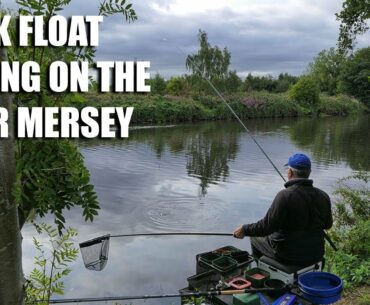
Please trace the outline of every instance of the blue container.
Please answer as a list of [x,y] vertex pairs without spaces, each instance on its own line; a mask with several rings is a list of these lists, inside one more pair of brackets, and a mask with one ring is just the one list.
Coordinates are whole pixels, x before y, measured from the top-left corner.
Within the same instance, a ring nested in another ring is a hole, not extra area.
[[326,272],[309,272],[299,276],[298,281],[299,287],[303,294],[303,298],[308,300],[315,304],[331,304],[336,302],[340,299],[343,288],[343,283],[341,279],[337,276],[333,274]]

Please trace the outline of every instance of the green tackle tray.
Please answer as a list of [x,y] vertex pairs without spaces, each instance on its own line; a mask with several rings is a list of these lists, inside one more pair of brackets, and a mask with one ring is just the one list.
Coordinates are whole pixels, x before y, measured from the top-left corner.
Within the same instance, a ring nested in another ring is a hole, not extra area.
[[217,259],[217,258],[221,257],[221,255],[212,251],[213,252],[208,252],[200,254],[199,256],[199,260],[207,264],[211,264],[213,260]]
[[[252,287],[257,288],[263,288],[264,286],[264,282],[268,279],[270,278],[270,274],[267,272],[257,267],[250,269],[245,271],[244,276],[244,277],[252,283]],[[256,274],[258,274],[263,276],[263,278],[256,278],[252,276]]]
[[[216,250],[208,252],[201,253],[196,255],[197,265],[197,273],[202,273],[208,270],[215,270],[219,272],[225,276],[232,271],[239,269],[240,270],[245,267],[249,265],[255,259],[250,255],[245,255],[248,251],[243,251],[239,249],[232,246],[226,246]],[[228,253],[224,255],[219,255],[219,257],[228,257],[233,259],[237,261],[237,265],[236,265],[228,271],[221,271],[213,266],[212,262],[210,253],[217,254],[217,250],[222,249],[223,253]],[[241,257],[232,257],[238,253],[242,254],[243,258]],[[223,251],[224,250],[229,251],[227,252]]]
[[213,268],[221,273],[226,273],[233,270],[237,268],[238,264],[238,262],[230,257],[228,256],[222,256],[212,261],[212,266]]

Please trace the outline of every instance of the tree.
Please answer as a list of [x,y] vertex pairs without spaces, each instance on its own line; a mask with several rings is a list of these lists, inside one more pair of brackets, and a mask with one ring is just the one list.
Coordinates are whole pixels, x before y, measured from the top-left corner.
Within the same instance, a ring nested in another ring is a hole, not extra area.
[[316,81],[312,77],[308,76],[302,76],[296,84],[292,86],[289,91],[289,95],[291,99],[295,100],[303,106],[308,107],[312,111],[314,111],[316,106],[319,102],[319,87]]
[[200,76],[203,78],[207,78],[212,81],[216,79],[225,79],[228,75],[229,71],[228,70],[230,63],[231,55],[229,51],[225,48],[222,50],[217,46],[212,47],[208,41],[208,37],[206,31],[199,30],[198,37],[200,48],[196,54],[189,55],[186,60],[186,65],[187,69],[191,70],[193,74]]
[[230,71],[224,83],[225,84],[224,89],[225,91],[230,92],[237,92],[241,86],[242,84],[242,82],[240,78],[237,74],[235,70],[234,71]]
[[167,83],[166,87],[166,91],[168,94],[175,95],[180,95],[183,91],[185,87],[186,83],[184,78],[180,77],[172,77]]
[[260,91],[265,90],[271,92],[286,92],[290,87],[292,85],[296,83],[298,79],[298,77],[291,75],[287,73],[280,73],[277,79],[271,75],[261,76],[253,76],[250,72],[244,81],[244,90],[251,91],[255,90]]
[[166,82],[162,76],[158,73],[157,73],[154,78],[150,80],[151,92],[153,94],[157,94],[162,95],[165,93],[166,87]]
[[342,90],[346,93],[355,97],[368,106],[370,106],[370,84],[369,80],[370,72],[370,47],[357,50],[356,53],[347,60],[342,72],[340,85]]
[[309,71],[312,76],[316,79],[320,87],[320,91],[326,92],[330,95],[335,95],[338,90],[339,78],[345,59],[344,55],[334,48],[330,48],[329,50],[323,50],[315,57],[313,61],[309,66]]
[[338,40],[338,44],[341,51],[345,53],[349,50],[353,50],[355,42],[356,36],[365,33],[369,28],[367,21],[370,17],[370,0],[345,0],[342,6],[342,11],[336,14],[337,19],[341,22],[340,27],[340,32]]
[[[14,198],[12,192],[12,188],[15,180],[16,172],[15,165],[14,142],[13,115],[13,96],[8,93],[0,93],[0,107],[7,109],[9,116],[9,123],[8,138],[0,139],[0,250],[0,259],[1,263],[0,274],[0,303],[5,305],[22,304],[24,296],[23,293],[23,279],[21,247],[21,235],[19,227],[17,206],[14,202]],[[7,61],[7,57],[6,48],[0,47],[0,61]]]
[[[24,294],[21,249],[21,235],[20,230],[25,222],[34,215],[42,216],[49,212],[53,213],[60,234],[64,226],[63,210],[68,209],[76,204],[82,207],[85,220],[92,220],[96,214],[99,207],[95,193],[89,179],[89,174],[83,163],[82,156],[73,142],[66,140],[22,140],[14,141],[13,124],[13,99],[17,100],[17,105],[28,106],[61,106],[65,105],[71,94],[67,92],[58,94],[49,91],[46,82],[47,68],[52,61],[60,60],[68,63],[72,61],[87,60],[92,64],[95,52],[95,48],[87,47],[62,47],[58,48],[38,47],[20,47],[8,48],[8,57],[3,46],[0,50],[0,60],[5,61],[19,61],[21,64],[31,59],[40,65],[42,83],[41,92],[32,94],[18,93],[14,96],[9,94],[0,94],[0,105],[8,109],[9,117],[9,137],[0,141],[0,250],[1,271],[0,276],[0,305],[18,305],[23,304]],[[17,0],[20,15],[42,15],[46,21],[69,4],[72,0]],[[135,12],[132,8],[132,4],[128,4],[124,1],[106,0],[100,4],[99,14],[106,16],[121,13],[128,22],[135,21],[137,17]],[[14,21],[10,28],[10,35],[15,46],[17,37]]]

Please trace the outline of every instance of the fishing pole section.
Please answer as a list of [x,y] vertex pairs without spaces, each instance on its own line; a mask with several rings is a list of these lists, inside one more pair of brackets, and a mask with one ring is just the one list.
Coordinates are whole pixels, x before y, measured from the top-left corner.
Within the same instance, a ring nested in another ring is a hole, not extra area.
[[[120,301],[137,300],[142,299],[140,300],[156,299],[167,298],[190,297],[210,297],[224,295],[229,295],[249,293],[258,293],[269,292],[284,291],[290,288],[286,286],[278,289],[274,288],[257,288],[237,290],[215,290],[207,291],[191,292],[171,294],[148,295],[126,296],[102,297],[81,298],[61,299],[56,299],[48,300],[49,304],[56,304],[79,303],[103,302],[112,301]],[[40,300],[35,302],[34,305],[45,301]]]

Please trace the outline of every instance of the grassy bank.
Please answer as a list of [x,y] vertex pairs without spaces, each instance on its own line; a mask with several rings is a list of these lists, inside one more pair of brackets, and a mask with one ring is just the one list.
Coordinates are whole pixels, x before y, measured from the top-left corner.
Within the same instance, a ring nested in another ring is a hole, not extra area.
[[[150,94],[146,95],[140,94],[89,93],[82,95],[82,99],[71,100],[71,103],[75,106],[93,105],[97,107],[110,106],[122,107],[133,106],[135,108],[132,120],[133,123],[148,123],[183,122],[207,120],[216,120],[231,119],[232,115],[230,111],[224,103],[217,96],[205,95],[182,96],[158,95]],[[243,94],[241,93],[225,95],[225,98],[236,112],[242,119],[276,117],[291,117],[309,115],[317,113],[321,115],[346,115],[360,113],[366,108],[355,99],[345,96],[331,96],[321,95],[319,104],[315,110],[310,109],[303,106],[291,99],[284,93],[251,92]]]

